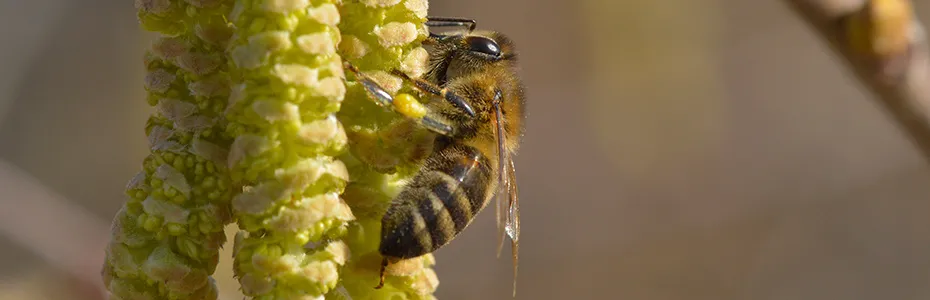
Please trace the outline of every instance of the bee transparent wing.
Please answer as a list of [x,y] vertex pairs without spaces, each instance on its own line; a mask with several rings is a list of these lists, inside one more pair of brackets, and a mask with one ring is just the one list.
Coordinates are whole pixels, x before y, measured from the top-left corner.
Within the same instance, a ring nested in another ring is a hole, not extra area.
[[509,154],[507,154],[507,161],[509,162],[508,175],[509,200],[508,204],[506,228],[507,233],[511,239],[512,247],[513,273],[514,271],[513,286],[513,295],[515,298],[516,290],[516,284],[518,261],[520,221],[518,197],[518,191],[514,164]]
[[502,113],[499,103],[495,103],[495,118],[494,125],[497,137],[498,171],[498,190],[496,195],[497,207],[497,220],[499,240],[498,241],[498,258],[504,242],[504,233],[511,238],[514,277],[513,278],[513,294],[515,297],[516,291],[516,284],[518,261],[519,225],[519,214],[517,188],[515,178],[515,168],[510,153],[505,148],[506,143],[505,138]]
[[509,197],[509,211],[506,227],[507,234],[515,244],[519,239],[520,222],[519,217],[519,204],[518,189],[516,179],[514,163],[512,159],[509,159],[508,179]]
[[[505,227],[507,223],[507,213],[503,213],[507,211],[506,205],[508,203],[504,200],[505,196],[505,189],[499,188],[497,192],[495,197],[496,205],[495,204],[496,210],[497,236],[498,241],[497,248],[497,257],[499,258],[501,253],[506,236],[506,231]],[[504,186],[503,182],[499,181],[499,185]]]
[[494,123],[495,133],[498,140],[497,150],[498,162],[498,190],[495,195],[496,207],[496,214],[498,234],[498,239],[497,256],[500,257],[505,238],[506,228],[506,224],[508,224],[508,212],[506,199],[509,191],[506,173],[506,167],[507,163],[506,158],[508,156],[504,147],[505,143],[504,139],[505,135],[501,131],[504,129],[500,126],[502,121],[502,114],[499,106],[495,104],[496,112],[496,117]]

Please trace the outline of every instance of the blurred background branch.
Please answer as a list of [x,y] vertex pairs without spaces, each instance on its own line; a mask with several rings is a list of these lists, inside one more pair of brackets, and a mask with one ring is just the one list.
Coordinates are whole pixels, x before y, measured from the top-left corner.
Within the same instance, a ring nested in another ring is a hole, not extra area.
[[[5,236],[23,247],[28,249],[42,258],[51,266],[75,278],[90,291],[94,290],[102,295],[103,287],[99,277],[100,266],[102,261],[101,253],[108,239],[107,233],[107,225],[99,219],[71,201],[49,190],[41,183],[4,161],[0,159],[0,191],[4,192],[0,200],[0,235]],[[56,230],[47,230],[52,226]]]
[[[20,3],[20,1],[0,1],[0,20],[4,20],[0,29],[0,33],[5,41],[0,52],[0,61],[3,66],[0,70],[0,121],[7,111],[7,107],[12,103],[13,92],[18,89],[32,61],[37,58],[50,33],[61,20],[60,15],[64,14],[74,2],[65,0],[35,0]],[[8,24],[25,24],[29,26],[11,26]]]
[[788,4],[826,41],[835,53],[844,60],[860,82],[872,92],[919,148],[926,160],[930,161],[930,84],[927,40],[921,23],[917,18],[910,0],[786,0]]

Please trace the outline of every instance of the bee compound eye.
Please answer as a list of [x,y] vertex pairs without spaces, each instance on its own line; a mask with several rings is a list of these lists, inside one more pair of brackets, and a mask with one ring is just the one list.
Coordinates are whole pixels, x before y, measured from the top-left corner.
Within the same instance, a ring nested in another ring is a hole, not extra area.
[[491,39],[486,37],[476,36],[472,36],[465,39],[469,47],[470,51],[478,52],[489,55],[497,57],[501,55],[501,50],[499,46],[495,41]]

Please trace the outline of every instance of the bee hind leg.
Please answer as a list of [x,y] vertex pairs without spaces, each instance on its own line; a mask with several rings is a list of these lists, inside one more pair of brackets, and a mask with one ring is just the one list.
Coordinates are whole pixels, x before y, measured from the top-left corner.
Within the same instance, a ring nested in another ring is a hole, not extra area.
[[451,135],[453,130],[451,126],[445,122],[426,115],[418,117],[414,117],[397,111],[394,107],[394,100],[395,96],[391,94],[370,77],[362,73],[357,67],[346,61],[343,66],[354,74],[359,82],[365,89],[373,100],[380,106],[390,108],[395,112],[414,120],[427,129],[442,135]]
[[380,280],[379,284],[375,287],[375,289],[379,289],[383,287],[385,282],[385,276],[386,268],[388,264],[388,260],[386,257],[382,259],[379,276]]
[[398,76],[412,84],[418,89],[426,93],[427,93],[442,97],[445,101],[462,110],[472,117],[477,116],[474,110],[465,100],[465,99],[448,89],[439,87],[432,83],[422,79],[418,78],[415,79],[400,71],[395,69],[391,73],[396,76]]

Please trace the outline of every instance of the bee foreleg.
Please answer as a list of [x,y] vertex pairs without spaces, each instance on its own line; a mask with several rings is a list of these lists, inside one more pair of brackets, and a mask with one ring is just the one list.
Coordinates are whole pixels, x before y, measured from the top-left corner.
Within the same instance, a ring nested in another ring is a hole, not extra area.
[[400,71],[395,69],[391,73],[411,83],[417,88],[423,92],[439,96],[454,106],[466,112],[469,116],[474,117],[476,116],[474,109],[460,96],[456,94],[452,91],[446,88],[441,88],[425,80],[419,78],[415,79]]
[[344,67],[354,73],[358,81],[379,106],[390,108],[394,111],[409,118],[413,119],[425,128],[442,135],[451,135],[453,130],[451,126],[445,122],[426,115],[416,117],[398,112],[394,105],[394,96],[386,90],[370,77],[364,74],[360,71],[355,66],[348,62],[344,62]]
[[471,19],[450,17],[427,17],[426,25],[429,27],[447,27],[468,26],[468,32],[472,32],[476,27],[476,21]]

